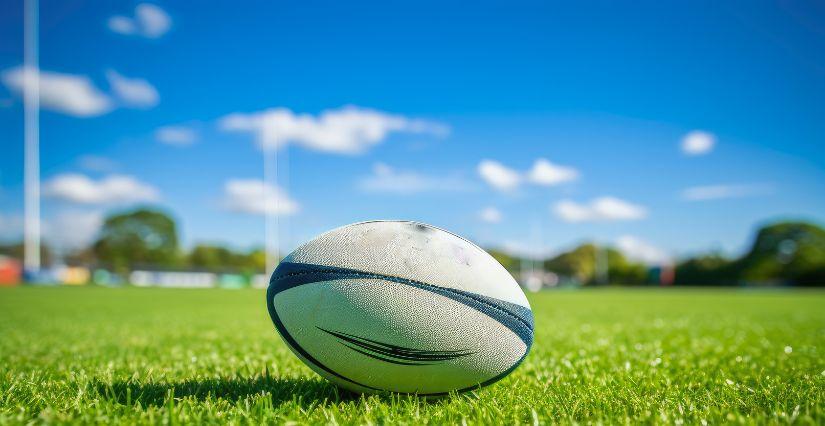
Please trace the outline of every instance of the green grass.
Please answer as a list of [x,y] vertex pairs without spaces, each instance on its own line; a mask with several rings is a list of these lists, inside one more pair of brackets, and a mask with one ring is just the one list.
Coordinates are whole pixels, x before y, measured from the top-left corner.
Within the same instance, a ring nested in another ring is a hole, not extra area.
[[289,352],[267,317],[262,291],[65,288],[0,288],[0,423],[59,422],[109,423],[268,422],[329,423],[485,423],[490,424],[580,422],[626,423],[717,423],[726,421],[819,424],[825,423],[825,292],[701,290],[691,291],[613,290],[544,293],[530,296],[536,319],[535,345],[525,363],[506,379],[482,390],[429,401],[409,396],[363,396],[344,393],[314,374]]

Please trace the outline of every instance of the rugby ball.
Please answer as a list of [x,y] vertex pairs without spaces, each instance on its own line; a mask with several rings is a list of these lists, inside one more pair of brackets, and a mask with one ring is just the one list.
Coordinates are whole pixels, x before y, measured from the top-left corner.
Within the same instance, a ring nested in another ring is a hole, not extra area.
[[421,223],[402,221],[373,221],[350,225],[327,232],[304,244],[283,259],[271,277],[266,297],[267,308],[276,328],[290,349],[315,372],[343,388],[366,393],[389,392],[440,395],[453,391],[464,391],[493,383],[513,371],[526,356],[533,342],[533,315],[525,295],[511,275],[491,256],[473,243],[441,229]]

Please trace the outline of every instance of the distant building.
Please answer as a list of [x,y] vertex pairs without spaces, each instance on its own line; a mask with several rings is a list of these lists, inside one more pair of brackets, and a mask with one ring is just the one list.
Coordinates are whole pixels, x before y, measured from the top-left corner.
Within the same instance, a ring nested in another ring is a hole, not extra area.
[[223,274],[219,276],[218,286],[222,288],[229,289],[237,289],[244,288],[248,286],[248,281],[245,276],[238,274]]
[[65,285],[85,285],[89,283],[91,278],[91,273],[89,269],[85,267],[78,267],[66,267],[61,271],[60,282]]
[[21,282],[22,276],[22,270],[20,262],[9,257],[4,256],[0,256],[0,286],[12,286],[17,285]]
[[148,287],[153,286],[171,288],[207,288],[216,287],[218,280],[217,274],[206,272],[181,272],[159,271],[135,270],[129,275],[129,282],[135,286],[144,287]]
[[92,275],[92,282],[95,284],[105,286],[119,286],[124,285],[124,281],[120,276],[109,271],[105,269],[100,268],[95,270]]

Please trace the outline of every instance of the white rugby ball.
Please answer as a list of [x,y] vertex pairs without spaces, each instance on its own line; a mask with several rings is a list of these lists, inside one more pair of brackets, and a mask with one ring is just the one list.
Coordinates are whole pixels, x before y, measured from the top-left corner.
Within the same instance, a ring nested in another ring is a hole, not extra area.
[[403,221],[373,221],[350,225],[330,231],[302,245],[284,259],[273,273],[267,292],[267,308],[276,328],[292,351],[314,371],[341,387],[358,392],[392,392],[434,395],[467,390],[493,383],[513,371],[526,356],[533,341],[533,315],[525,295],[511,275],[485,251],[465,239],[435,227],[420,223]]

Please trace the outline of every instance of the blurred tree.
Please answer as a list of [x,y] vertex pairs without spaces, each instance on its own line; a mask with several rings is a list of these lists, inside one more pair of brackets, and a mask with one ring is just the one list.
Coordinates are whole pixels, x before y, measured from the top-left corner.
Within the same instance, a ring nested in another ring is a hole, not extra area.
[[807,286],[825,286],[825,230],[817,225],[803,222],[780,222],[760,228],[748,253],[733,262],[719,255],[706,255],[688,259],[677,265],[675,283],[682,285],[730,285],[740,283],[754,285],[787,284]]
[[97,259],[104,264],[120,272],[128,270],[140,265],[163,266],[169,267],[179,264],[178,237],[175,222],[170,216],[160,211],[147,209],[141,209],[134,211],[110,216],[104,222],[100,235],[100,239],[94,243],[92,249]]
[[98,263],[93,247],[87,247],[87,248],[72,250],[63,254],[63,261],[68,265],[74,265],[78,266],[87,265],[93,265]]
[[188,255],[188,264],[193,267],[198,269],[216,272],[236,272],[250,274],[254,274],[264,272],[265,266],[265,252],[260,249],[255,249],[245,253],[234,251],[226,247],[218,245],[202,244],[197,244]]
[[[23,242],[6,245],[0,245],[0,255],[4,255],[18,260],[22,262],[23,258]],[[40,249],[41,263],[43,267],[47,267],[51,265],[52,261],[52,251],[46,243],[41,243]]]
[[818,285],[825,285],[825,230],[817,225],[801,222],[781,222],[760,228],[751,250],[737,262],[737,269],[742,280],[748,283],[784,283],[809,286]]
[[544,262],[545,269],[563,276],[572,277],[581,283],[587,285],[600,284],[597,267],[600,257],[606,261],[606,274],[610,284],[634,285],[645,284],[648,280],[648,268],[642,264],[629,261],[620,251],[612,248],[604,248],[588,243],[580,246],[571,251],[563,253]]
[[189,265],[195,268],[212,271],[225,270],[234,267],[236,262],[235,260],[236,254],[227,248],[221,246],[202,244],[197,244],[189,254]]
[[678,264],[675,269],[675,275],[674,284],[679,285],[731,285],[735,284],[737,280],[735,266],[735,262],[726,258],[719,254],[710,254],[688,259]]
[[551,271],[562,276],[571,277],[583,284],[588,284],[593,281],[596,273],[596,256],[597,247],[592,244],[584,244],[571,251],[560,254],[544,262],[544,269]]
[[622,252],[614,249],[608,249],[607,253],[608,267],[608,276],[611,284],[626,285],[640,285],[648,283],[648,267],[642,263],[633,262],[626,258]]
[[254,249],[247,254],[245,267],[249,270],[250,273],[260,273],[262,270],[265,273],[270,273],[273,271],[266,271],[266,254],[264,249]]

